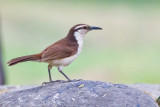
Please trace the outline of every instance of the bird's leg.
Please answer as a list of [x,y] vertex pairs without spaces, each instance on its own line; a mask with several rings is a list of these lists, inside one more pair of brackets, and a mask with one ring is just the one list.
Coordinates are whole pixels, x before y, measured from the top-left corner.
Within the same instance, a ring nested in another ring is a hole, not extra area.
[[59,72],[64,76],[65,76],[65,78],[70,82],[73,80],[69,79],[69,77],[65,74],[62,72],[62,67],[58,67]]
[[48,70],[49,78],[49,82],[52,82],[51,74],[50,70],[51,72],[52,66],[53,65],[48,65]]
[[50,69],[48,69],[49,77],[49,81],[51,82],[52,81]]
[[50,72],[52,68],[52,66],[50,65],[48,65],[48,70],[49,78],[49,82],[43,82],[42,85],[47,84],[53,82],[55,81],[52,81],[51,74],[51,72]]

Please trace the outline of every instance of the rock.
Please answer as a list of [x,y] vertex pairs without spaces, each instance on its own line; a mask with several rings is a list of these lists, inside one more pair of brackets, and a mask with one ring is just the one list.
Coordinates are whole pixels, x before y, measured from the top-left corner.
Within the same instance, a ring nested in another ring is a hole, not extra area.
[[114,84],[102,82],[94,81],[85,81],[69,82],[65,82],[59,81],[61,82],[50,83],[45,85],[32,88],[28,89],[21,90],[4,93],[0,95],[0,107],[13,107],[17,106],[26,107],[75,107],[158,107],[157,103],[147,94],[134,88],[129,87],[125,85],[119,84]]
[[32,85],[20,86],[21,85],[15,86],[10,86],[4,85],[0,85],[0,96],[2,93],[15,91],[27,89],[37,87],[37,85]]
[[150,96],[156,100],[157,99],[160,97],[160,85],[158,84],[131,84],[127,85],[130,86],[134,88],[136,88],[144,92],[149,94]]

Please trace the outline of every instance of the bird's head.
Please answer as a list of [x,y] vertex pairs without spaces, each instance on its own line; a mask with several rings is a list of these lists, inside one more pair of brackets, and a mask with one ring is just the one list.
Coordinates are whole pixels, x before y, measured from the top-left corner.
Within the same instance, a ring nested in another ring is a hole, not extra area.
[[72,29],[73,31],[84,35],[88,32],[92,30],[101,30],[103,28],[92,26],[90,26],[86,24],[78,24],[72,27]]
[[78,24],[74,26],[73,26],[70,30],[67,36],[68,39],[69,37],[69,39],[74,41],[75,39],[78,40],[83,39],[83,38],[87,32],[91,31],[92,30],[100,30],[103,28],[92,26],[90,26],[86,24]]
[[78,24],[74,26],[70,29],[68,36],[75,35],[84,37],[84,35],[88,32],[92,30],[102,30],[102,28],[88,25],[86,24]]

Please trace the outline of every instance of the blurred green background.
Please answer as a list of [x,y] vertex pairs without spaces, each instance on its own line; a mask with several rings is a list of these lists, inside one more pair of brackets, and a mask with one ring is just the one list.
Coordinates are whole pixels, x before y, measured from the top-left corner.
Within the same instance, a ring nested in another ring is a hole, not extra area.
[[[76,24],[82,23],[102,27],[103,31],[93,31],[88,33],[85,38],[84,43],[83,50],[79,57],[71,64],[69,66],[65,67],[63,71],[72,79],[80,79],[95,80],[119,83],[160,83],[160,0],[85,0],[44,0],[1,0],[0,6],[2,22],[3,56],[3,61],[5,68],[6,77],[8,85],[23,84],[40,84],[45,81],[48,81],[48,77],[47,64],[31,62],[22,63],[12,67],[8,67],[6,63],[11,59],[17,57],[40,52],[49,45],[66,36],[70,28]],[[55,79],[65,79],[58,71],[55,67],[52,70],[52,77]]]

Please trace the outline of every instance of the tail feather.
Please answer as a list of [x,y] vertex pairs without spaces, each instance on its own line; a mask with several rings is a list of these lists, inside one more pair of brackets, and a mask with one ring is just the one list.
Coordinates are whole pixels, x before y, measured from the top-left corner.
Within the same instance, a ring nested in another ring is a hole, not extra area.
[[15,58],[9,61],[7,64],[10,66],[23,62],[30,61],[36,61],[41,59],[41,55],[40,54],[36,54],[34,55],[23,56],[21,57]]

